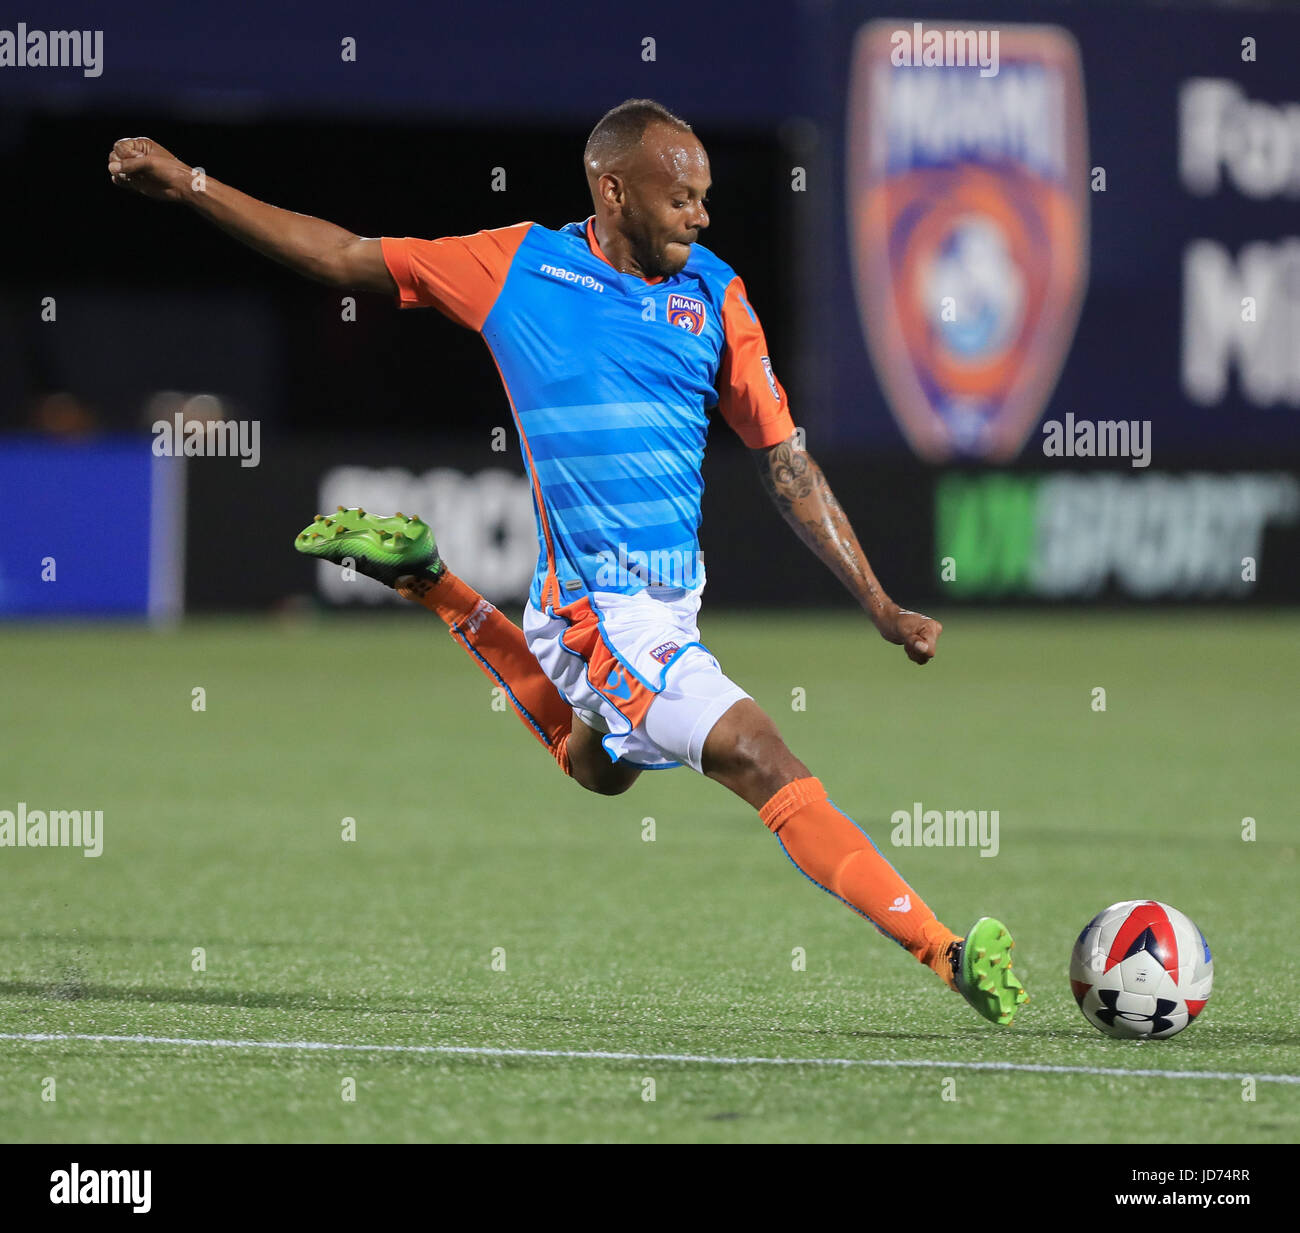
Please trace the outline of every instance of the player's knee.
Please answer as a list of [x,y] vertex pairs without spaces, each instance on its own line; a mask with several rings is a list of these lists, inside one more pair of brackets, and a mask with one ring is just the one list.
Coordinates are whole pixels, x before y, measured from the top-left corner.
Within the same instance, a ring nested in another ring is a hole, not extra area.
[[634,776],[622,779],[595,776],[581,777],[575,774],[575,778],[583,788],[597,794],[607,796],[614,796],[624,794],[632,785]]
[[730,713],[716,725],[706,741],[704,751],[707,769],[732,777],[746,777],[757,773],[787,752],[784,742],[767,716],[759,712],[749,715],[737,716],[734,723]]
[[583,788],[598,795],[613,796],[623,794],[630,788],[637,777],[638,772],[630,768],[612,763],[605,759],[603,765],[584,758],[574,760],[571,766],[571,777]]
[[706,744],[704,762],[706,770],[710,773],[731,778],[743,777],[753,773],[761,763],[760,743],[752,734],[738,731],[728,733],[724,736],[715,732]]
[[809,775],[807,769],[788,748],[771,720],[751,703],[742,713],[729,714],[714,728],[705,744],[703,767],[706,774],[720,782],[757,807],[791,780]]

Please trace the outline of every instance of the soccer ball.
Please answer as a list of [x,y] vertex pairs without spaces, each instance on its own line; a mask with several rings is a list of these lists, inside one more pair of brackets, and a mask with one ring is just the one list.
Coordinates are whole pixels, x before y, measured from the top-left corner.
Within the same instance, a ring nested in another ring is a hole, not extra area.
[[1107,1035],[1123,1039],[1167,1038],[1181,1031],[1200,1013],[1211,995],[1213,966],[1209,945],[1196,925],[1185,915],[1167,904],[1148,899],[1115,903],[1094,917],[1079,935],[1071,954],[1070,981],[1075,1000],[1087,1021]]

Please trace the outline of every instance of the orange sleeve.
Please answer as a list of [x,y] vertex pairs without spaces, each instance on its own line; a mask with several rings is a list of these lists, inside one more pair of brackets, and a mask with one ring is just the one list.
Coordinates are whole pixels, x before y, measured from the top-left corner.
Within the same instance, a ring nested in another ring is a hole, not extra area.
[[397,284],[399,308],[435,306],[456,323],[478,332],[482,327],[504,283],[514,256],[532,225],[531,221],[504,228],[481,231],[471,235],[431,239],[381,237],[381,247],[386,265]]
[[784,390],[772,370],[763,329],[748,301],[742,280],[736,276],[727,287],[722,314],[725,344],[717,383],[720,413],[750,449],[772,446],[788,438],[795,431]]

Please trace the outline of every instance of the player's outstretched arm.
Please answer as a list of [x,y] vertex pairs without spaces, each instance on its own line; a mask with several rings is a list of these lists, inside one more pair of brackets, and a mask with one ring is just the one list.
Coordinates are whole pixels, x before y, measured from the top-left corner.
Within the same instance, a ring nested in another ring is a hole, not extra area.
[[876,578],[852,528],[816,461],[798,443],[797,434],[771,447],[754,451],[762,482],[785,519],[805,543],[823,561],[857,599],[886,641],[903,646],[914,663],[925,664],[934,656],[942,626],[937,620],[901,608],[890,599]]
[[152,139],[131,138],[116,141],[109,156],[107,168],[113,183],[156,200],[183,203],[242,242],[307,277],[332,286],[394,294],[397,287],[384,261],[379,240],[360,237],[332,223],[268,205],[189,167]]

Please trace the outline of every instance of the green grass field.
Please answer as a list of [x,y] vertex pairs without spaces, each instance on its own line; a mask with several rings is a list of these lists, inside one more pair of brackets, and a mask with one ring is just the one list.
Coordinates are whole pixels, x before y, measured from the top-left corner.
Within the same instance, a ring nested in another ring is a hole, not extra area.
[[[1018,966],[1034,999],[1008,1031],[992,1027],[862,920],[803,880],[747,807],[687,770],[645,776],[625,797],[592,797],[562,778],[512,714],[492,710],[489,684],[427,614],[190,624],[173,633],[70,625],[0,631],[4,713],[0,809],[103,809],[104,852],[1,848],[0,1032],[398,1046],[385,1052],[102,1041],[0,1040],[0,1141],[848,1141],[1295,1142],[1300,1136],[1295,789],[1300,625],[1290,615],[949,615],[938,662],[918,670],[853,616],[706,615],[702,632],[724,667],[775,715],[789,742],[948,924],[960,929],[985,911],[1004,917],[1018,935]],[[1078,929],[1109,902],[1148,895],[1184,909],[1214,947],[1215,995],[1196,1024],[1167,1042],[1112,1042],[1085,1024],[1070,996],[1065,965]],[[999,810],[1001,851],[889,847],[889,815],[913,805]],[[969,1068],[975,1063],[1224,1074],[1205,1078]],[[822,1059],[871,1065],[775,1065],[751,1059]],[[611,1051],[631,1058],[547,1056],[545,1051]],[[1291,1077],[1258,1083],[1251,1101],[1239,1074]],[[412,1045],[520,1052],[404,1052]]]

